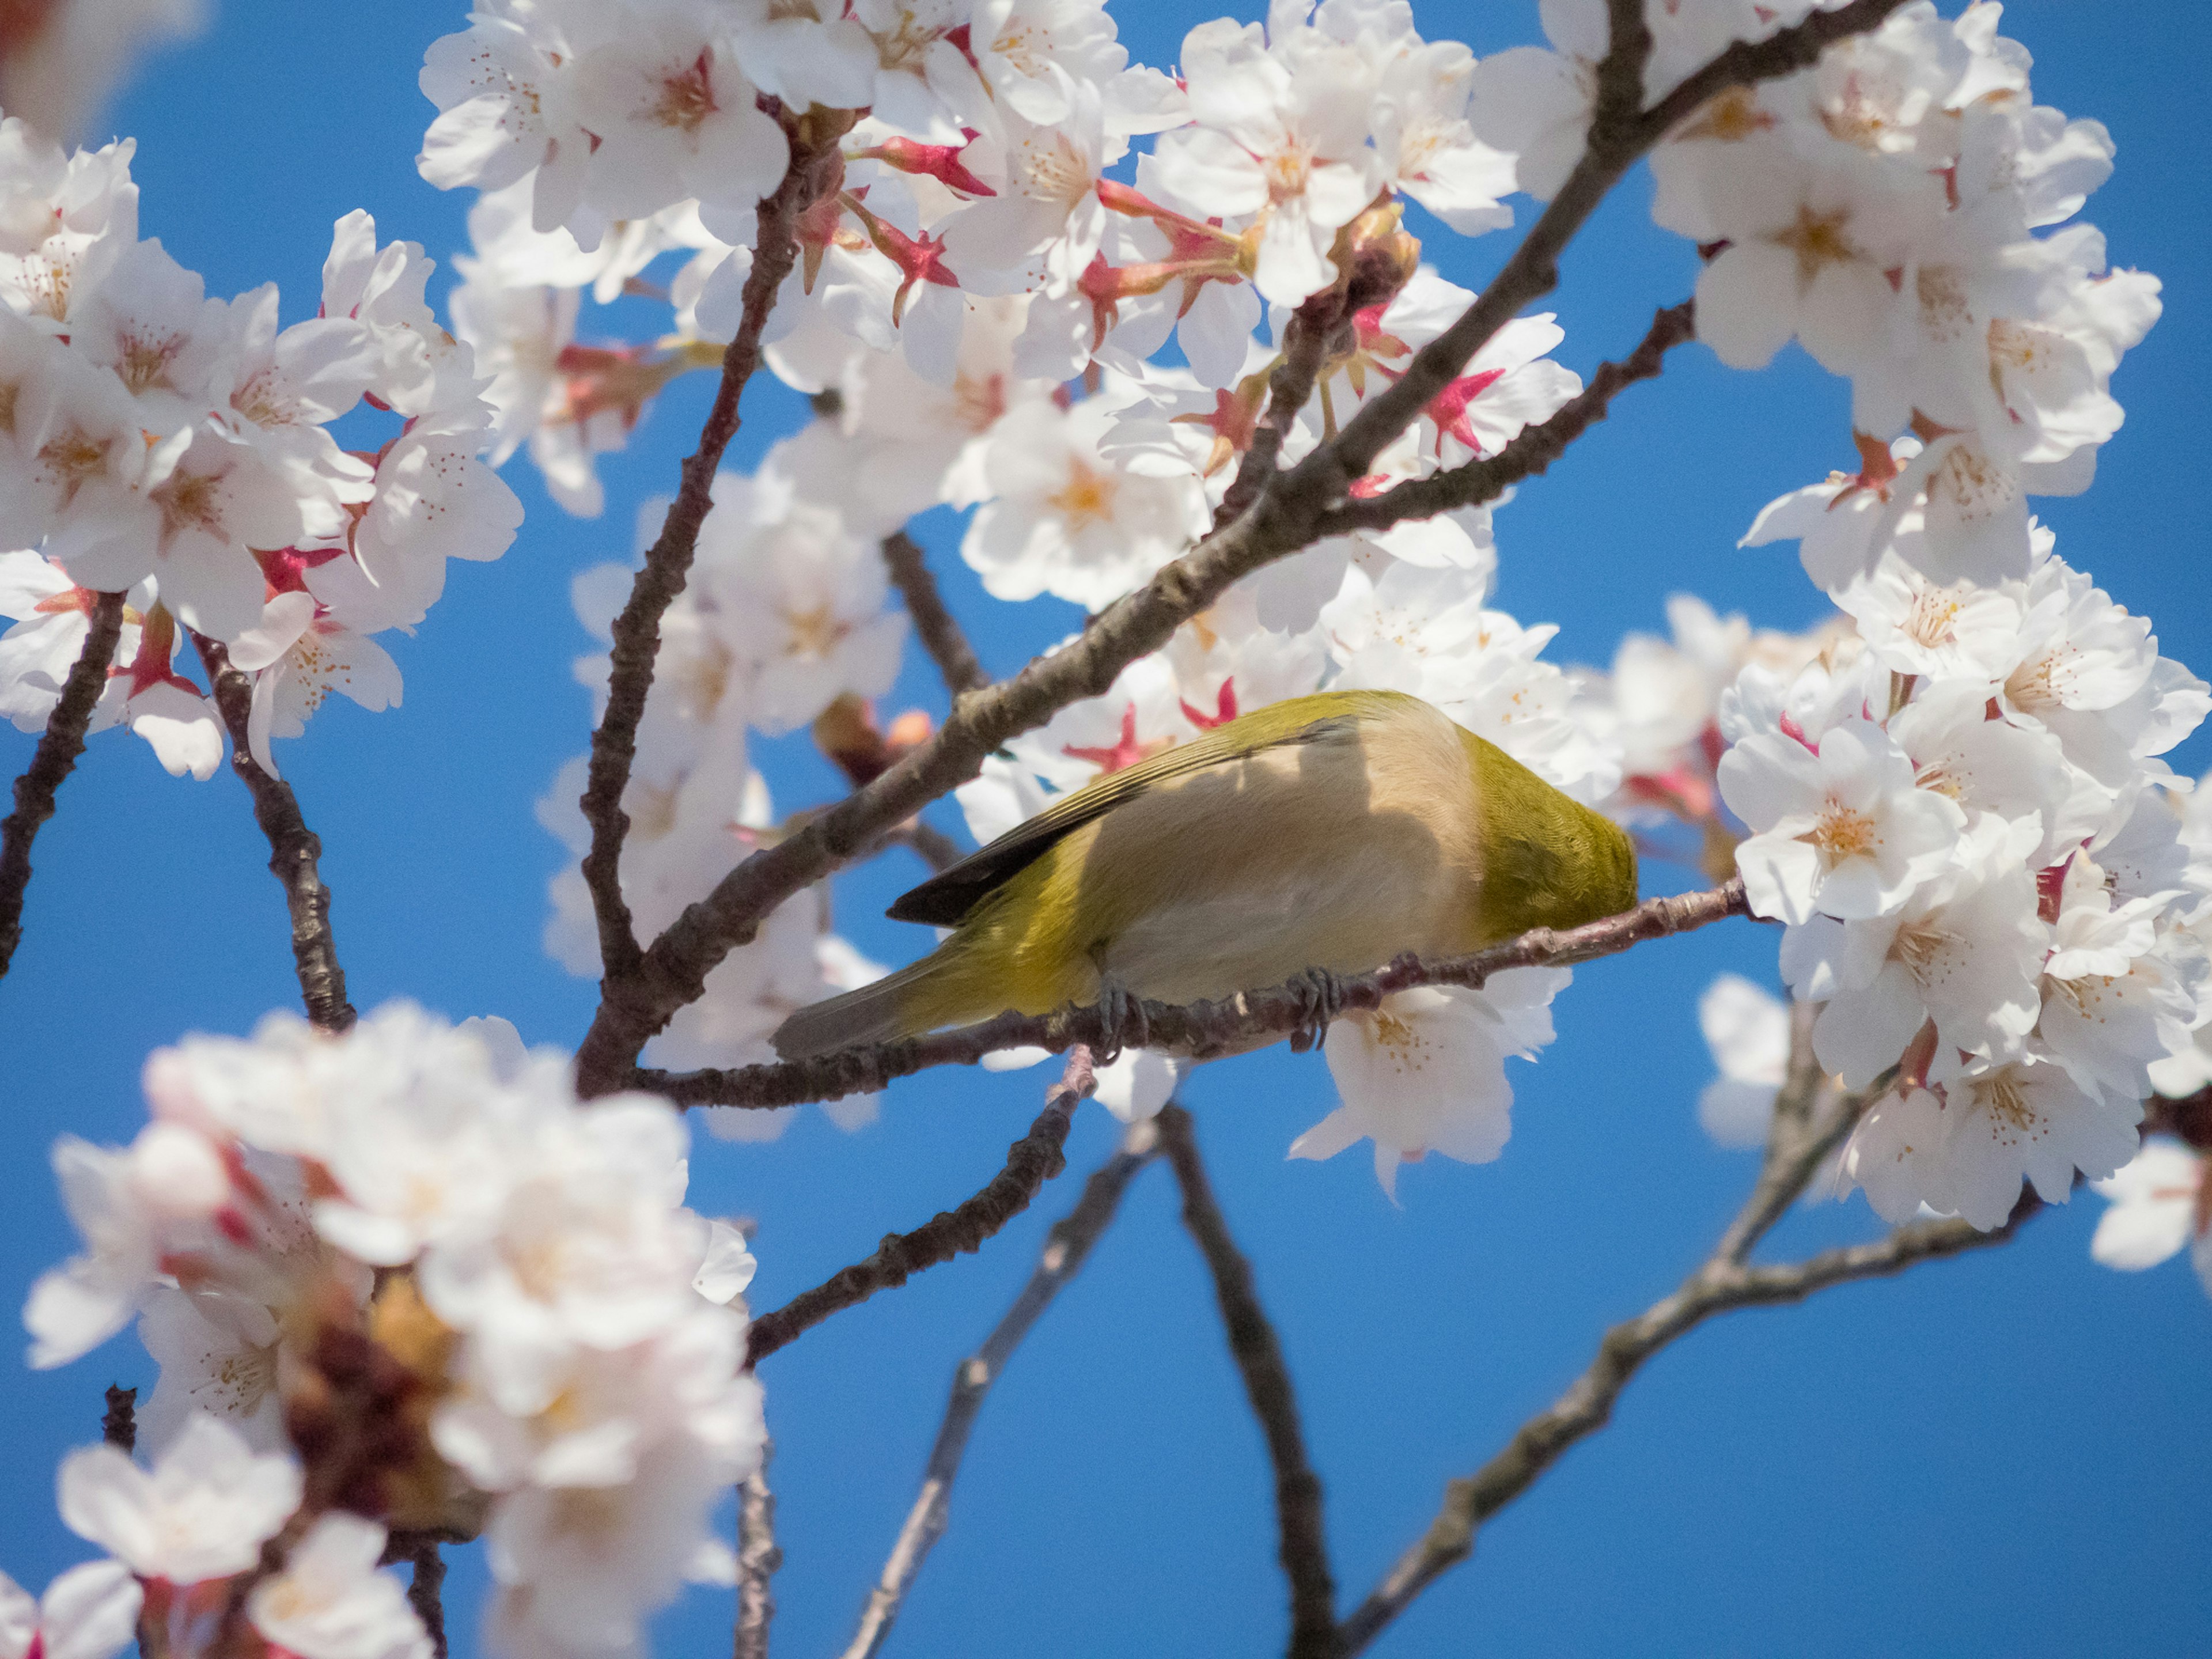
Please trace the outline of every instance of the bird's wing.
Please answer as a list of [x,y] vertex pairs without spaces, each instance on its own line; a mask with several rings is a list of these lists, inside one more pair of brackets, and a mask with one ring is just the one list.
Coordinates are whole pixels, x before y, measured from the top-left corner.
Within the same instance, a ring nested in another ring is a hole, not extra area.
[[1063,836],[1165,781],[1280,746],[1321,741],[1351,732],[1373,700],[1389,693],[1322,693],[1268,706],[1118,771],[1101,776],[899,898],[886,913],[890,919],[955,927],[984,898],[1039,857]]

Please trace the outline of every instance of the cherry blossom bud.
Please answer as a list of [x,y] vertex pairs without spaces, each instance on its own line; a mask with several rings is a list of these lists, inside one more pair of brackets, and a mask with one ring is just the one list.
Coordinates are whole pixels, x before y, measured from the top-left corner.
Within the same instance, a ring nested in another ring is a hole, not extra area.
[[229,1200],[233,1189],[222,1157],[201,1133],[176,1122],[156,1122],[143,1131],[131,1148],[129,1181],[132,1196],[150,1212],[168,1220],[186,1221],[209,1217]]

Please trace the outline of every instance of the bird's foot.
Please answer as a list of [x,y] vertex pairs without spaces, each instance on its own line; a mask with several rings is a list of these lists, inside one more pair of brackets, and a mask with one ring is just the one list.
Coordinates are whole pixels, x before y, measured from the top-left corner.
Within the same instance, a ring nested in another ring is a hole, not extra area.
[[1144,1048],[1149,1036],[1148,1022],[1142,1000],[1111,975],[1103,975],[1100,981],[1098,1006],[1103,1046],[1094,1060],[1100,1068],[1114,1062],[1126,1048]]
[[1304,1053],[1322,1045],[1329,1025],[1342,1011],[1344,1000],[1341,981],[1328,969],[1310,967],[1289,983],[1299,1000],[1299,1022],[1291,1032],[1290,1046],[1293,1053]]

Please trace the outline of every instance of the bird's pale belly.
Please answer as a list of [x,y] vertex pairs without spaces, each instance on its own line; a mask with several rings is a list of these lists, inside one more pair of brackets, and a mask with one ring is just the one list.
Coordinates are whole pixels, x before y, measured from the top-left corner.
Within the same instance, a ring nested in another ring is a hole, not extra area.
[[1164,911],[1131,919],[1096,952],[1097,965],[1132,994],[1177,1004],[1279,983],[1311,967],[1346,975],[1368,971],[1406,951],[1436,956],[1475,948],[1462,919],[1473,914],[1451,878],[1432,868],[1412,870],[1355,856],[1286,882],[1277,872],[1262,883],[1230,884],[1203,898],[1186,893]]

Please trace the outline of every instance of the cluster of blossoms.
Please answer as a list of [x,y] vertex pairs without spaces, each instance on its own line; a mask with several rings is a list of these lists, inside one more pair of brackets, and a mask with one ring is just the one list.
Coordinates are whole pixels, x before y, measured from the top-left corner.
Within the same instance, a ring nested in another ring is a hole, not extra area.
[[[0,483],[12,551],[0,552],[0,614],[15,622],[0,639],[0,711],[27,731],[42,727],[82,647],[96,594],[125,593],[125,628],[94,728],[126,726],[149,740],[171,774],[209,777],[222,756],[222,723],[180,651],[187,633],[222,646],[253,683],[249,745],[272,773],[271,738],[294,736],[332,690],[375,710],[399,702],[400,675],[374,634],[416,624],[442,591],[447,557],[495,558],[512,540],[521,511],[509,489],[481,460],[493,413],[464,346],[438,325],[423,299],[431,264],[412,243],[377,244],[374,222],[358,210],[337,222],[317,317],[280,329],[274,284],[225,301],[205,297],[202,280],[138,233],[130,141],[68,153],[13,116],[0,126]],[[342,449],[331,428],[362,403],[399,416],[398,428],[372,449]]]
[[[1113,476],[1096,448],[1106,426],[1189,414],[1212,471],[1248,441],[1264,390],[1251,356],[1261,313],[1341,289],[1390,246],[1403,198],[1469,234],[1510,223],[1510,160],[1477,138],[1468,121],[1473,57],[1462,45],[1422,41],[1404,4],[1353,0],[1275,6],[1267,25],[1207,22],[1185,39],[1180,81],[1128,63],[1103,7],[1091,0],[997,0],[917,7],[879,0],[823,13],[635,0],[621,6],[494,6],[429,52],[422,86],[440,108],[420,161],[433,183],[482,188],[454,325],[498,375],[501,457],[526,440],[557,496],[577,511],[598,510],[592,453],[619,445],[655,392],[737,328],[759,199],[775,187],[795,152],[834,148],[829,179],[798,222],[799,260],[767,321],[779,373],[808,390],[898,367],[943,389],[963,379],[963,343],[981,326],[1020,378],[1056,386],[1097,363],[1135,371],[1174,335],[1188,365],[1038,435],[1039,459]],[[668,289],[676,332],[652,346],[580,345],[574,337],[580,293],[662,292],[640,273],[670,249],[689,256]],[[1428,334],[1370,327],[1370,349],[1346,366],[1352,400]],[[1497,375],[1481,371],[1439,401],[1454,440],[1477,442],[1463,407]],[[1170,501],[1154,503],[1137,561],[1188,532]],[[1033,301],[1008,316],[988,302],[1013,295]],[[1404,272],[1357,305],[1371,313]],[[996,544],[1018,550],[1018,526],[1002,526]]]
[[169,1653],[241,1652],[240,1616],[270,1650],[311,1659],[425,1659],[430,1646],[397,1580],[377,1571],[390,1534],[485,1534],[498,1592],[489,1615],[494,1647],[514,1656],[632,1653],[644,1618],[690,1580],[731,1582],[735,1563],[708,1525],[716,1499],[758,1464],[763,1437],[760,1389],[744,1367],[750,1255],[735,1230],[685,1210],[686,1131],[665,1102],[635,1095],[579,1104],[563,1059],[526,1052],[511,1025],[484,1019],[454,1027],[396,1003],[336,1038],[272,1015],[249,1041],[198,1037],[152,1056],[145,1077],[152,1121],[127,1149],[62,1139],[54,1164],[85,1252],[39,1280],[24,1310],[37,1366],[75,1359],[136,1320],[161,1380],[137,1426],[150,1471],[111,1445],[74,1453],[60,1475],[63,1518],[116,1559],[58,1580],[42,1617],[94,1622],[103,1635],[58,1650],[104,1659],[130,1638],[141,1594]]
[[2148,629],[2051,552],[2042,537],[2028,576],[1984,586],[1935,581],[1896,556],[1835,596],[1857,623],[1857,649],[1834,652],[1789,680],[1753,667],[1723,696],[1720,724],[1730,744],[1717,771],[1723,800],[1751,832],[1735,853],[1754,912],[1785,921],[1782,971],[1800,1000],[1825,1004],[1812,1036],[1820,1065],[1855,1089],[1894,1075],[1848,1148],[1844,1168],[1883,1215],[1901,1219],[1924,1204],[1989,1228],[2005,1219],[2027,1176],[2046,1200],[2063,1200],[2078,1169],[2094,1179],[2130,1158],[2154,1062],[2195,1050],[2192,1030],[2212,1013],[2201,923],[2212,901],[2212,866],[2185,842],[2161,756],[2212,711],[2208,688],[2160,653]]
[[[2153,1060],[2148,1068],[2161,1114],[2179,1117],[2179,1135],[2147,1134],[2138,1152],[2115,1173],[2090,1183],[2110,1203],[2092,1238],[2091,1255],[2104,1265],[2127,1271],[2154,1267],[2187,1249],[2209,1294],[2212,1294],[2212,1162],[2203,1144],[2207,1125],[2185,1115],[2205,1102],[2207,1024],[2197,1026],[2195,1048]],[[1785,1077],[1791,1042],[1790,1006],[1743,976],[1725,973],[1712,982],[1699,1000],[1699,1022],[1719,1074],[1702,1092],[1697,1108],[1700,1126],[1720,1146],[1741,1148],[1765,1145],[1775,1102]],[[1839,1152],[1808,1186],[1808,1201],[1838,1193],[1844,1185]],[[2191,799],[2192,810],[2205,798],[2201,793]]]
[[[641,930],[656,931],[776,830],[745,738],[805,727],[854,779],[870,777],[928,729],[916,714],[878,728],[868,704],[894,681],[901,635],[876,544],[927,508],[973,509],[959,551],[996,598],[1058,597],[1096,611],[1144,581],[1205,531],[1249,443],[1297,307],[1336,307],[1319,394],[1283,447],[1293,461],[1332,434],[1474,298],[1427,268],[1399,220],[1405,197],[1469,234],[1510,223],[1510,162],[1467,125],[1471,54],[1418,37],[1402,5],[1279,5],[1266,25],[1205,24],[1186,40],[1181,82],[1129,65],[1097,5],[996,5],[754,20],[684,5],[489,10],[430,52],[423,87],[441,107],[422,161],[434,183],[481,186],[453,325],[493,375],[500,459],[527,442],[556,498],[581,513],[600,508],[592,454],[620,443],[653,395],[735,330],[756,207],[800,144],[837,143],[840,179],[800,221],[800,258],[767,323],[769,366],[827,412],[772,452],[755,477],[718,480],[690,587],[670,611],[629,792],[623,887]],[[1568,717],[1575,688],[1539,654],[1552,635],[1486,607],[1496,566],[1486,508],[1320,544],[1250,580],[1111,689],[1020,740],[962,798],[972,830],[987,837],[1065,791],[1264,703],[1334,686],[1417,691],[1586,800],[1615,789],[1614,744]],[[1547,1006],[1564,974],[1473,992],[1419,993],[1340,1030],[1330,1048],[1352,1104],[1299,1146],[1316,1157],[1374,1132],[1383,1176],[1428,1149],[1489,1158],[1505,1139],[1504,1059],[1550,1040]],[[658,1064],[732,1064],[770,1058],[768,1036],[793,1007],[879,972],[834,935],[819,889],[784,904],[653,1042]],[[1578,378],[1547,359],[1562,331],[1547,316],[1510,324],[1378,461],[1362,493],[1492,452],[1580,390]],[[675,331],[650,346],[578,344],[580,297],[661,293],[641,273],[665,251],[688,255],[668,289]],[[599,972],[586,888],[574,867],[555,878],[548,947],[578,974]],[[1101,1097],[1135,1114],[1164,1100],[1169,1067],[1133,1059],[1104,1079]],[[581,855],[580,759],[557,777],[540,816]],[[579,614],[603,635],[629,575],[615,566],[579,580]],[[716,1133],[775,1133],[781,1114],[715,1111]],[[1104,176],[1148,132],[1131,185]],[[1150,362],[1174,333],[1188,367]],[[1491,1085],[1468,1090],[1455,1071],[1461,1054]],[[846,1123],[873,1115],[863,1100],[836,1109]],[[1434,1097],[1398,1103],[1414,1075]]]
[[[1892,1220],[1928,1206],[1990,1228],[2009,1214],[2025,1177],[2048,1200],[2129,1162],[2154,1066],[2187,1052],[2212,1009],[2202,935],[2212,872],[2184,840],[2166,754],[2212,709],[2205,686],[2159,652],[2149,629],[2053,555],[2026,498],[2082,489],[2122,414],[2106,388],[2112,368],[2157,317],[2155,280],[2106,270],[2101,237],[2069,219],[2111,168],[2104,129],[2033,105],[2025,52],[1996,33],[1997,7],[1977,4],[1952,23],[1915,4],[1791,78],[1725,94],[1655,152],[1656,218],[1701,244],[1698,332],[1727,362],[1757,368],[1792,337],[1850,382],[1861,467],[1770,505],[1746,540],[1801,539],[1806,570],[1856,626],[1849,637],[1753,653],[1694,738],[1659,721],[1651,756],[1631,763],[1641,801],[1703,826],[1715,851],[1733,839],[1706,787],[1750,834],[1734,852],[1756,912],[1787,922],[1782,972],[1800,1000],[1823,1005],[1812,1039],[1820,1064],[1855,1088],[1892,1079],[1846,1148],[1842,1170]],[[1686,613],[1692,650],[1656,659],[1693,663],[1706,697],[1729,647]]]
[[[888,765],[892,749],[927,733],[926,715],[877,732],[866,699],[887,692],[897,671],[907,619],[884,605],[890,587],[883,559],[870,536],[891,526],[838,507],[833,455],[805,436],[777,444],[755,478],[725,473],[716,479],[687,587],[661,621],[661,647],[623,807],[631,821],[619,866],[622,887],[637,927],[651,937],[776,832],[768,786],[749,761],[749,732],[779,734],[813,727],[823,746],[863,776]],[[772,1056],[768,1036],[795,1008],[882,973],[830,930],[827,887],[812,887],[776,908],[752,943],[729,954],[648,1050],[653,1062],[674,1066],[736,1064]],[[601,970],[590,895],[574,864],[553,878],[546,948],[574,974],[595,977]],[[580,859],[590,840],[579,805],[586,766],[580,755],[562,769],[539,804],[539,819]],[[631,567],[607,564],[583,573],[574,586],[579,617],[604,639],[632,582]],[[709,1131],[726,1138],[763,1139],[780,1133],[792,1113],[714,1109],[706,1115]],[[576,672],[603,703],[609,662],[604,651],[578,659]],[[874,1120],[874,1098],[834,1103],[831,1116],[848,1129]],[[650,501],[640,512],[641,539],[649,544],[668,504]]]

